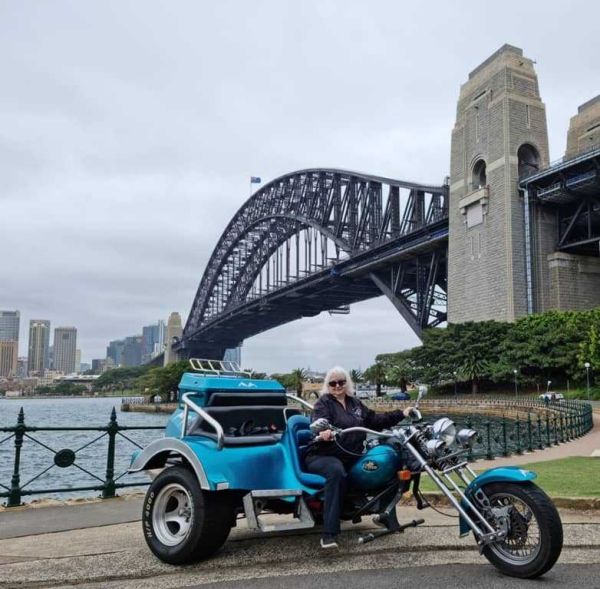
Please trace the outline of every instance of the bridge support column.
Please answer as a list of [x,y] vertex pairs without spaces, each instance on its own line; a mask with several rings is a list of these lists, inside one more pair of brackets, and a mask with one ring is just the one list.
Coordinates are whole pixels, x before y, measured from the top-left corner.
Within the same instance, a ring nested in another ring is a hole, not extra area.
[[600,306],[600,259],[587,256],[569,254],[564,252],[556,252],[548,256],[548,271],[550,278],[550,308],[558,310],[587,310]]
[[[539,95],[537,78],[532,61],[524,56],[521,49],[506,44],[469,74],[468,81],[461,87],[455,127],[452,134],[449,208],[448,321],[455,323],[470,321],[497,320],[512,321],[528,312],[525,246],[525,211],[518,187],[519,176],[549,162],[545,107]],[[537,250],[532,250],[534,266],[541,269],[539,258],[546,265],[546,244],[538,241]],[[535,289],[538,279],[534,272],[533,283]]]

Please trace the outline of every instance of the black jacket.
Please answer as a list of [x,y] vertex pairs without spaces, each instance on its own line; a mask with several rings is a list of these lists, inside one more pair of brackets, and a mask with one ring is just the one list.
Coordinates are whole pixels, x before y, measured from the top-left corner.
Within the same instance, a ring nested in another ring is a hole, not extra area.
[[[315,404],[312,415],[312,421],[321,418],[326,418],[331,425],[344,429],[351,427],[360,426],[380,431],[396,424],[404,418],[403,410],[398,410],[381,413],[377,413],[364,405],[361,401],[354,397],[346,396],[346,409],[330,393],[321,396]],[[355,460],[357,457],[343,451],[339,446],[355,454],[362,454],[364,447],[363,443],[367,435],[360,432],[341,435],[336,441],[319,441],[312,445],[308,451],[307,458],[312,454],[336,456],[346,462]]]

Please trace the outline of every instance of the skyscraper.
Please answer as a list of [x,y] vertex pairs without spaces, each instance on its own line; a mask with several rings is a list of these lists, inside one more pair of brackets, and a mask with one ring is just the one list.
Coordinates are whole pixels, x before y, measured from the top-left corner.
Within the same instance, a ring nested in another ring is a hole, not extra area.
[[177,361],[177,356],[175,352],[172,348],[173,338],[181,338],[183,330],[180,313],[174,312],[170,314],[168,321],[165,340],[166,348],[165,346],[164,363],[165,366],[169,364]]
[[38,320],[34,319],[30,320],[29,335],[28,358],[28,373],[31,375],[43,376],[45,369],[48,368],[48,354],[50,335],[50,321],[46,320]]
[[19,311],[4,311],[0,310],[0,377],[16,376],[17,370],[18,347],[19,333],[20,315]]
[[70,374],[76,372],[76,347],[77,331],[75,327],[56,327],[54,333],[54,369],[65,374]]
[[0,340],[0,377],[15,377],[17,374],[18,346],[18,342],[14,340],[10,341],[4,341]]
[[12,311],[0,310],[0,341],[18,341],[19,337],[20,313],[19,311]]

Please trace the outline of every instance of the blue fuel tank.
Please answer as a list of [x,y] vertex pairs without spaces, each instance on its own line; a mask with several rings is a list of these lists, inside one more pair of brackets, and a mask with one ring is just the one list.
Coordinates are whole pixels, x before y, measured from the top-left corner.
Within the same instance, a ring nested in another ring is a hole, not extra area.
[[375,490],[383,487],[393,479],[401,466],[399,457],[396,451],[388,445],[383,444],[369,449],[352,467],[349,472],[348,480],[351,487],[366,490]]

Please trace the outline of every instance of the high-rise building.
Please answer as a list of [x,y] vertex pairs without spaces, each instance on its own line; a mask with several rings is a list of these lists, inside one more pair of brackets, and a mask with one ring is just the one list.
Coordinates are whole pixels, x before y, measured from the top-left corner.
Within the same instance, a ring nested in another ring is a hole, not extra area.
[[75,363],[75,372],[78,373],[84,372],[81,368],[81,350],[77,348],[76,352]]
[[158,341],[159,333],[159,324],[144,326],[142,334],[143,339],[142,362],[144,364],[148,362],[152,359],[154,353],[155,347]]
[[17,375],[18,349],[20,315],[19,311],[14,311],[0,310],[0,377],[13,377]]
[[34,319],[30,320],[28,354],[28,375],[43,376],[44,372],[48,367],[48,354],[50,335],[50,321]]
[[0,377],[15,377],[17,372],[18,347],[18,343],[16,340],[8,341],[4,341],[0,340]]
[[114,367],[122,366],[123,362],[123,351],[125,344],[125,340],[114,340],[109,342],[109,346],[107,348],[107,359],[111,360]]
[[143,337],[140,335],[136,336],[125,337],[122,358],[122,364],[125,366],[138,366],[142,364],[143,348]]
[[56,327],[54,333],[54,370],[59,371],[65,374],[70,374],[76,372],[76,349],[77,331],[75,327]]
[[0,341],[18,341],[19,337],[20,313],[19,311],[14,311],[0,310]]
[[179,313],[174,312],[170,314],[167,324],[165,343],[164,364],[165,366],[169,364],[177,361],[177,356],[173,348],[174,338],[180,339],[182,335],[183,330],[181,317]]

